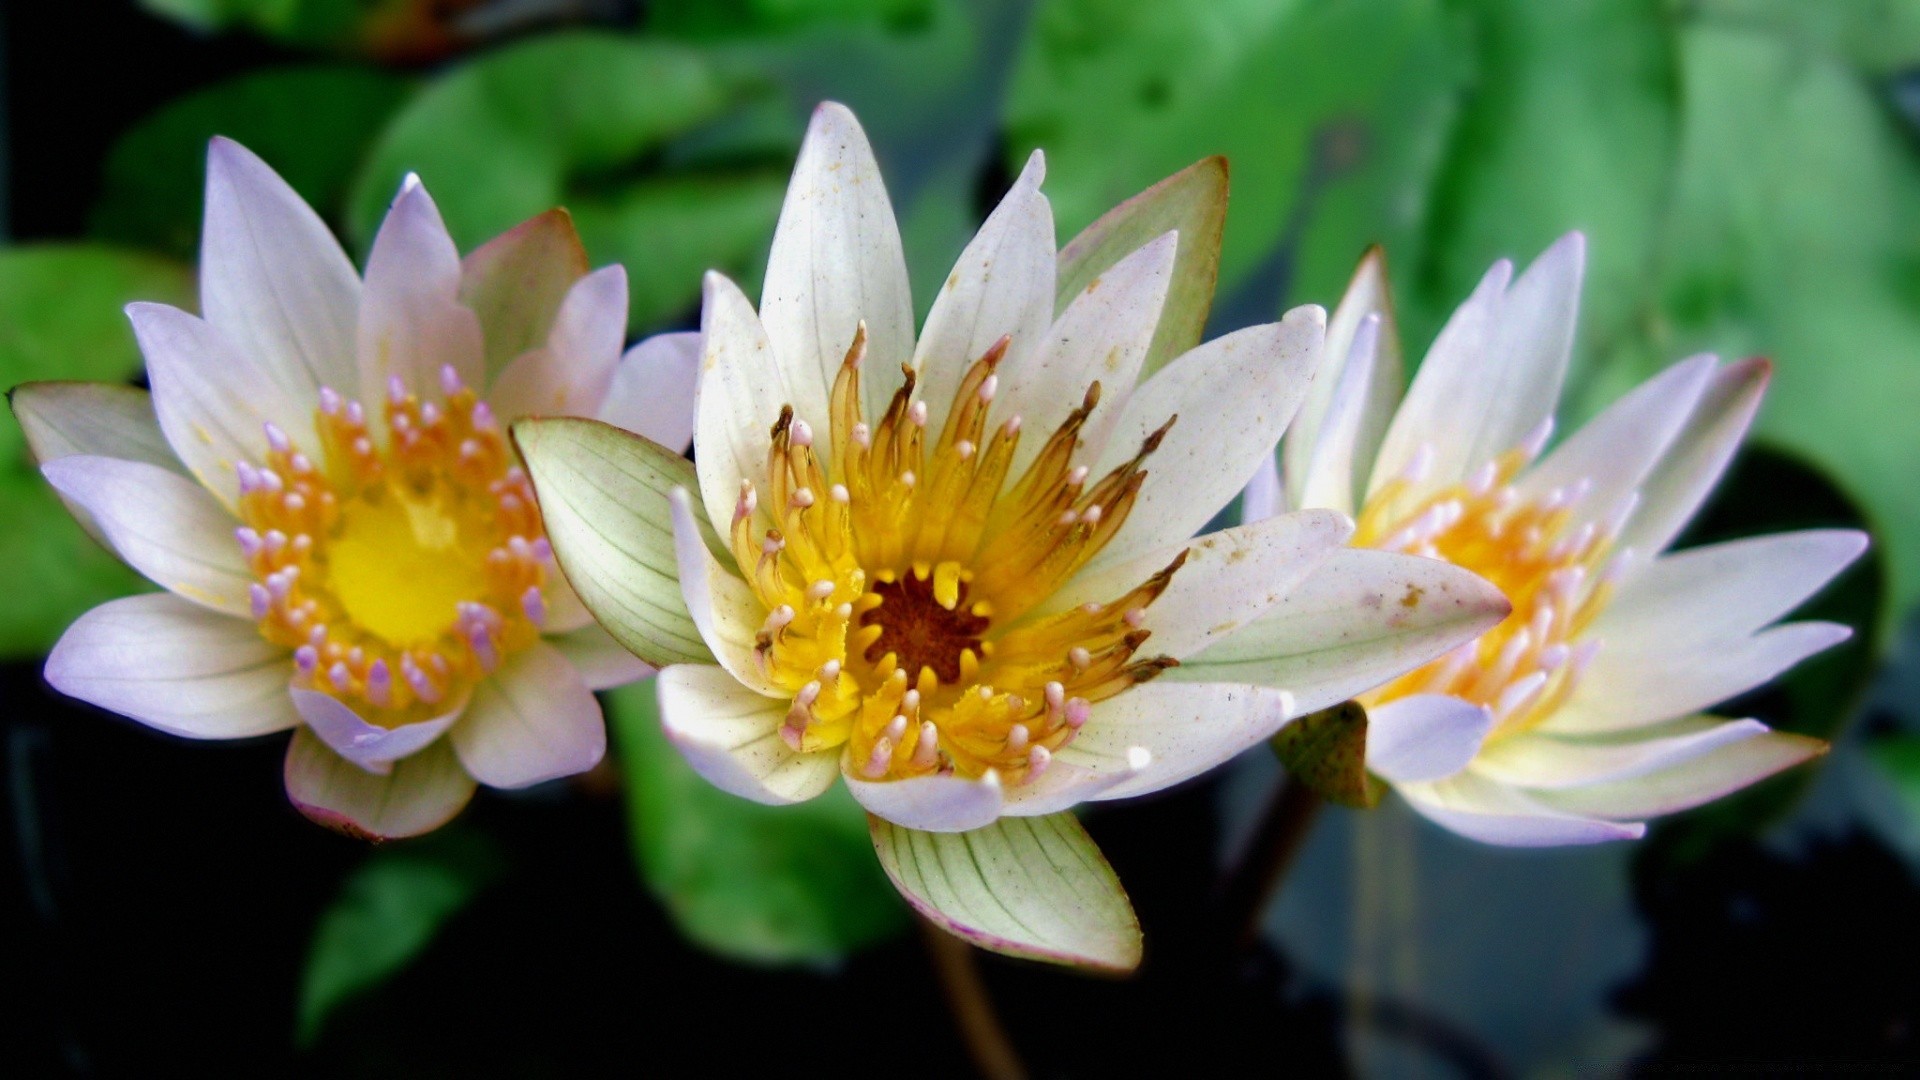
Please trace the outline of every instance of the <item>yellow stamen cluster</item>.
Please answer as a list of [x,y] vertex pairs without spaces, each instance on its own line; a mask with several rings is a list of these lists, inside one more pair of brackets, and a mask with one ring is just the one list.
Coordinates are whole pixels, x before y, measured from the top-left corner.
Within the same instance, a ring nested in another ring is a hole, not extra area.
[[[1599,649],[1599,640],[1582,637],[1611,595],[1608,571],[1619,525],[1601,526],[1576,512],[1588,489],[1583,483],[1528,499],[1512,483],[1537,454],[1548,430],[1544,426],[1521,446],[1504,452],[1461,483],[1417,496],[1430,455],[1421,454],[1405,473],[1375,491],[1358,517],[1353,544],[1441,559],[1477,573],[1501,589],[1512,604],[1512,614],[1477,639],[1361,698],[1370,707],[1413,694],[1447,694],[1486,706],[1495,714],[1492,738],[1530,728],[1562,705]],[[1631,506],[1616,511],[1616,523]]]
[[371,429],[363,406],[323,387],[316,421],[319,444],[310,456],[273,423],[266,424],[267,452],[261,464],[239,463],[239,527],[235,536],[257,581],[250,589],[253,614],[267,639],[294,649],[299,683],[344,700],[372,724],[391,727],[441,714],[513,651],[535,640],[545,619],[551,556],[531,487],[488,407],[449,369],[442,372],[442,401],[423,401],[396,379],[389,384],[384,433]]
[[1018,478],[1008,482],[1021,432],[1017,415],[988,431],[1005,339],[970,366],[938,436],[928,430],[927,404],[915,400],[912,370],[876,424],[867,423],[861,405],[862,328],[837,376],[831,395],[830,464],[815,452],[815,432],[787,408],[775,423],[764,486],[745,481],[732,521],[731,546],[742,571],[767,612],[755,655],[765,678],[794,697],[781,735],[798,751],[843,747],[849,771],[876,780],[950,772],[971,778],[994,772],[1010,785],[1038,775],[1087,720],[1091,704],[1164,671],[1170,658],[1133,659],[1150,634],[1141,627],[1145,608],[1166,588],[1181,559],[1117,599],[1039,615],[1038,608],[1107,544],[1128,517],[1144,479],[1143,463],[1167,430],[1150,435],[1136,457],[1089,485],[1089,469],[1073,462],[1082,429],[1100,397],[1097,382]]

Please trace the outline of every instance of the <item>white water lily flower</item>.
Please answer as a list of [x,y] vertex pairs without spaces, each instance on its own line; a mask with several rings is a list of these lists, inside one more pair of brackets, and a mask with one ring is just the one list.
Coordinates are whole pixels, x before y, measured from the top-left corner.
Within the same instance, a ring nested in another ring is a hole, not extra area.
[[618,266],[591,272],[564,212],[538,217],[461,259],[425,189],[410,177],[381,225],[362,280],[316,214],[264,163],[236,143],[216,139],[210,150],[201,273],[202,318],[155,303],[127,309],[146,359],[152,394],[124,386],[47,383],[19,387],[12,401],[46,476],[104,544],[166,591],[108,602],[76,620],[50,654],[44,674],[61,692],[186,738],[239,738],[295,729],[284,772],[289,797],[311,818],[347,831],[389,838],[440,826],[465,805],[478,782],[509,789],[590,769],[604,754],[604,723],[592,691],[634,679],[648,670],[595,627],[554,566],[533,493],[504,434],[507,421],[532,413],[599,415],[682,446],[689,439],[696,335],[654,339],[621,358],[628,289]]
[[1438,661],[1359,698],[1371,714],[1367,764],[1424,815],[1461,835],[1501,845],[1556,845],[1639,837],[1646,818],[1699,805],[1825,751],[1820,740],[1772,731],[1756,720],[1704,716],[1703,710],[1775,677],[1802,659],[1848,638],[1847,627],[1818,621],[1772,625],[1820,589],[1865,549],[1866,536],[1847,530],[1801,531],[1669,552],[1669,546],[1718,480],[1758,407],[1769,369],[1762,359],[1723,365],[1710,355],[1684,360],[1637,388],[1543,457],[1572,344],[1584,258],[1583,237],[1570,233],[1514,281],[1509,263],[1497,263],[1437,336],[1405,399],[1383,261],[1377,250],[1364,259],[1329,328],[1327,365],[1283,446],[1284,481],[1270,464],[1248,492],[1249,519],[1284,505],[1330,508],[1356,516],[1355,546],[1430,556],[1475,571],[1501,587],[1514,604],[1508,620]]
[[[1139,959],[1138,925],[1110,870],[1067,809],[1079,802],[1139,795],[1191,778],[1269,736],[1293,715],[1340,701],[1435,656],[1505,616],[1505,600],[1478,578],[1427,560],[1387,555],[1341,558],[1352,523],[1343,514],[1312,510],[1192,539],[1251,476],[1302,400],[1319,357],[1324,315],[1317,307],[1229,335],[1146,371],[1161,326],[1199,326],[1211,291],[1213,243],[1165,230],[1224,206],[1224,170],[1204,162],[1120,208],[1059,253],[1038,152],[947,277],[917,340],[895,219],[867,140],[850,112],[831,104],[816,112],[788,191],[758,312],[730,280],[709,276],[703,316],[703,368],[694,473],[677,460],[584,422],[517,425],[560,559],[588,605],[623,642],[658,664],[663,725],[697,771],[727,791],[770,805],[811,799],[841,777],[871,814],[881,861],[910,901],[939,923],[990,948],[1054,960],[1130,969]],[[1162,310],[1181,274],[1204,275],[1198,310]]]

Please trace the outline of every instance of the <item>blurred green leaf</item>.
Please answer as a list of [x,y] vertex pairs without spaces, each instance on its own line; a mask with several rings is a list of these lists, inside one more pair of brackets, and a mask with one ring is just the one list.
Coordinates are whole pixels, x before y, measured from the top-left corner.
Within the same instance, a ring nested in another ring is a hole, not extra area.
[[1892,573],[1891,618],[1920,598],[1920,484],[1915,483],[1913,404],[1920,401],[1920,164],[1908,139],[1857,73],[1764,32],[1695,26],[1681,36],[1685,110],[1678,161],[1650,284],[1655,298],[1591,382],[1576,412],[1589,415],[1628,387],[1692,351],[1769,355],[1777,371],[1756,431],[1819,466],[1862,506]]
[[825,962],[892,934],[906,924],[906,911],[876,861],[865,815],[841,784],[807,803],[781,807],[763,806],[718,790],[694,773],[669,743],[660,728],[654,686],[650,680],[614,691],[605,698],[625,779],[633,839],[640,870],[685,935],[711,951],[739,960],[762,963]]
[[240,141],[274,167],[312,206],[336,221],[352,178],[373,139],[404,99],[412,81],[375,70],[341,66],[311,66],[260,71],[226,81],[168,104],[119,139],[106,162],[101,196],[93,211],[89,232],[102,240],[148,247],[185,259],[194,259],[200,230],[207,144],[214,134]]
[[1920,62],[1920,7],[1909,0],[1814,0],[1688,0],[1691,13],[1704,22],[1769,31],[1786,39],[1797,50],[1825,50],[1874,74],[1890,73]]
[[300,992],[297,1035],[302,1044],[311,1044],[335,1008],[392,977],[429,946],[443,927],[503,872],[506,863],[496,846],[484,835],[454,827],[426,837],[376,849],[350,877],[317,924]]
[[138,0],[149,11],[201,31],[247,30],[293,46],[336,52],[357,52],[404,61],[436,57],[464,43],[467,36],[458,29],[459,18],[468,8],[485,7],[486,2],[438,0]]
[[[153,300],[191,307],[193,291],[188,269],[172,261],[97,245],[44,244],[0,250],[0,385],[9,388],[22,382],[53,379],[123,382],[140,371],[140,357],[121,307],[134,300]],[[144,588],[143,582],[84,534],[30,462],[23,436],[10,410],[0,416],[0,519],[9,523],[0,533],[0,589],[9,599],[0,615],[0,657],[42,654],[74,618],[97,603]]]
[[1876,763],[1891,780],[1902,804],[1911,818],[1920,819],[1920,735],[1901,733],[1880,738],[1868,744],[1868,752]]
[[[1006,114],[1014,162],[1035,146],[1046,148],[1050,162],[1048,187],[1063,236],[1072,234],[1112,206],[1202,157],[1224,153],[1233,164],[1233,185],[1219,286],[1226,293],[1289,238],[1321,184],[1349,169],[1398,166],[1418,157],[1398,129],[1408,108],[1416,120],[1432,121],[1429,107],[1455,67],[1442,46],[1449,22],[1438,0],[1300,2],[1136,3],[1131,0],[1041,0],[1016,73]],[[1349,269],[1369,241],[1383,237],[1362,235],[1341,257]],[[1418,88],[1420,101],[1384,97],[1387,88]],[[1391,155],[1368,156],[1376,141],[1390,145]],[[1378,127],[1394,129],[1376,140]]]
[[695,303],[703,270],[713,267],[743,277],[763,260],[791,165],[792,144],[770,156],[762,139],[728,141],[713,134],[728,121],[742,122],[742,107],[768,98],[764,81],[724,73],[694,48],[583,32],[552,34],[502,49],[454,69],[429,85],[394,118],[353,187],[350,230],[363,243],[369,240],[406,171],[417,171],[432,193],[463,251],[554,205],[570,209],[594,263],[624,262],[633,280],[631,324],[642,329]]
[[646,29],[653,33],[700,39],[715,39],[796,30],[822,24],[879,21],[894,25],[914,26],[926,20],[935,0],[655,0],[646,7]]

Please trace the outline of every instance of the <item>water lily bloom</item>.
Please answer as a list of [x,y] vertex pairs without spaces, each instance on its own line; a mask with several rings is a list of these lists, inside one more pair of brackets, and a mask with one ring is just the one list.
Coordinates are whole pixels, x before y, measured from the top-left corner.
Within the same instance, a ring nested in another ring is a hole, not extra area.
[[604,754],[604,724],[592,690],[639,678],[647,669],[595,627],[555,566],[529,482],[506,437],[506,423],[529,413],[598,415],[678,446],[690,440],[695,335],[653,339],[622,358],[628,289],[618,266],[591,272],[565,213],[556,211],[518,227],[461,259],[424,187],[409,177],[375,238],[363,281],[316,214],[264,163],[236,143],[216,139],[210,150],[201,272],[202,317],[155,303],[128,307],[152,389],[72,383],[27,384],[12,401],[46,476],[90,530],[130,565],[167,591],[107,602],[75,621],[50,654],[44,674],[62,692],[179,736],[224,740],[293,729],[284,775],[290,799],[314,820],[366,836],[399,837],[437,828],[468,803],[477,782],[509,789],[590,769]]
[[1815,593],[1866,548],[1865,535],[1845,530],[1800,531],[1673,551],[1669,547],[1724,471],[1758,407],[1770,371],[1764,359],[1725,364],[1707,354],[1682,361],[1638,387],[1544,456],[1573,340],[1584,257],[1583,237],[1570,233],[1513,281],[1509,263],[1497,263],[1439,333],[1405,396],[1383,261],[1377,250],[1364,259],[1329,326],[1327,365],[1283,446],[1283,478],[1270,463],[1247,495],[1250,519],[1284,506],[1334,508],[1358,519],[1353,545],[1442,559],[1487,577],[1512,599],[1513,615],[1475,640],[1361,698],[1370,715],[1366,764],[1428,818],[1464,836],[1501,845],[1559,845],[1641,836],[1645,818],[1699,805],[1825,751],[1825,743],[1703,710],[1775,677],[1804,658],[1847,639],[1848,627],[1822,622],[1774,623]]
[[[723,276],[707,279],[695,465],[585,421],[516,425],[560,560],[586,603],[623,642],[657,665],[663,726],[697,771],[724,790],[770,805],[814,798],[841,777],[870,815],[878,856],[904,895],[928,917],[988,948],[1124,970],[1139,960],[1138,926],[1110,870],[1067,809],[1080,802],[1140,795],[1193,777],[1267,737],[1297,713],[1340,701],[1456,646],[1506,614],[1505,600],[1474,576],[1425,559],[1345,551],[1351,520],[1326,510],[1291,514],[1192,539],[1250,478],[1305,394],[1320,351],[1325,313],[1311,307],[1193,348],[1210,294],[1226,175],[1219,161],[1200,163],[1113,212],[1059,252],[1038,152],[945,279],[917,340],[898,233],[875,159],[853,115],[831,104],[816,112],[788,191],[758,309]],[[1160,329],[1183,326],[1165,364],[1153,370]]]

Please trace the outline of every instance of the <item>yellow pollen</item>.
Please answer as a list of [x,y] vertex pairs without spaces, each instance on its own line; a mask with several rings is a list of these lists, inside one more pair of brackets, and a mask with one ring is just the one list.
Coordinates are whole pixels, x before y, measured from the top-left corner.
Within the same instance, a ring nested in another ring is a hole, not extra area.
[[385,401],[385,431],[374,431],[362,406],[323,389],[317,417],[318,446],[304,449],[271,423],[265,429],[269,448],[259,464],[241,463],[238,543],[257,580],[251,589],[253,612],[266,638],[294,650],[298,685],[334,695],[373,724],[391,727],[441,714],[512,653],[535,639],[545,618],[551,556],[530,486],[487,407],[449,371],[442,372],[442,400],[425,402],[396,383]]
[[[1533,459],[1529,446],[1503,452],[1465,482],[1426,492],[1406,477],[1389,481],[1370,497],[1357,518],[1353,544],[1443,559],[1486,578],[1509,598],[1513,613],[1474,641],[1360,698],[1370,708],[1413,694],[1448,694],[1488,707],[1496,723],[1489,741],[1535,726],[1564,702],[1600,645],[1582,636],[1611,597],[1607,569],[1614,555],[1614,528],[1601,528],[1580,512],[1585,488],[1559,489],[1537,497],[1524,496],[1511,482]],[[1424,600],[1415,589],[1387,600],[1414,609]]]
[[794,696],[782,734],[791,747],[809,752],[841,747],[849,770],[876,781],[946,772],[974,778],[994,769],[1008,785],[1036,777],[1087,721],[1091,705],[1171,667],[1170,658],[1134,658],[1149,636],[1135,615],[1161,594],[1183,558],[1112,602],[1043,614],[1043,603],[1107,544],[1127,518],[1144,479],[1144,463],[1167,429],[1150,436],[1137,456],[1088,487],[1088,469],[1073,464],[1083,428],[1100,398],[1097,382],[1018,478],[1009,476],[1020,436],[1018,416],[989,424],[1005,338],[971,366],[956,391],[943,427],[934,431],[911,369],[880,418],[869,422],[860,405],[865,328],[860,329],[832,388],[826,454],[815,454],[816,433],[786,408],[772,428],[772,446],[762,482],[744,484],[732,523],[730,547],[766,612],[755,654],[765,676]]

